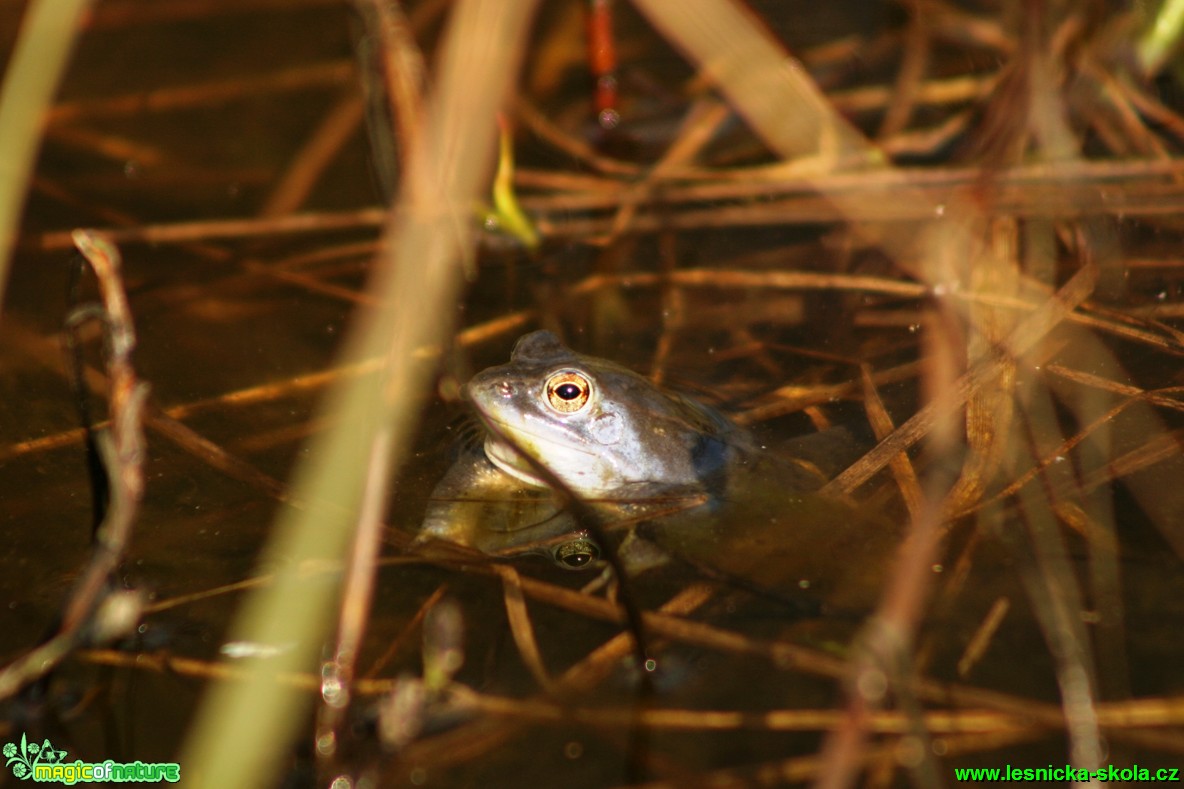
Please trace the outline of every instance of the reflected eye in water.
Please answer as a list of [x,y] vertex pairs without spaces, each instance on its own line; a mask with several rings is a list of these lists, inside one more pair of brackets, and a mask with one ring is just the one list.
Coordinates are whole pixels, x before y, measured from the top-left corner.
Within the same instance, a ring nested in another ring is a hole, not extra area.
[[585,538],[580,538],[560,545],[554,549],[554,557],[557,563],[568,569],[578,570],[586,568],[599,558],[600,554],[598,546],[592,541]]
[[546,381],[545,394],[549,406],[557,412],[565,414],[579,412],[589,401],[592,387],[590,381],[584,376],[576,372],[568,370],[555,373]]

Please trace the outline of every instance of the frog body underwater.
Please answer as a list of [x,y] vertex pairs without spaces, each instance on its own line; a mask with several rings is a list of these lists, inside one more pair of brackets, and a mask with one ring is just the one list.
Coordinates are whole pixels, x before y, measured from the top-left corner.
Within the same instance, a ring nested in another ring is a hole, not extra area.
[[[627,568],[640,570],[662,562],[656,555],[706,556],[729,563],[726,554],[741,550],[737,568],[749,576],[772,542],[791,544],[803,521],[849,520],[849,508],[811,494],[828,479],[818,466],[799,457],[781,458],[763,450],[749,433],[709,407],[657,387],[642,376],[615,363],[571,352],[549,331],[537,331],[520,338],[508,363],[479,372],[464,388],[485,429],[482,445],[471,441],[434,491],[420,535],[463,544],[498,557],[541,552],[563,566],[577,568],[590,564],[598,552],[567,506],[566,493],[574,494],[607,529],[624,523],[632,527],[620,550]],[[543,476],[552,476],[566,491],[557,495]]]

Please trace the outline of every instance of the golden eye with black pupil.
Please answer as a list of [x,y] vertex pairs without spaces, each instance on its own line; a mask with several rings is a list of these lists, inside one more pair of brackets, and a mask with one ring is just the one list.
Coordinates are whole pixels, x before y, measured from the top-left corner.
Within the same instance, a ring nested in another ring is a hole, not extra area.
[[560,413],[566,414],[578,412],[588,403],[591,393],[591,382],[582,375],[573,371],[561,371],[554,374],[547,380],[545,388],[546,400],[550,407]]
[[600,557],[600,552],[598,547],[594,542],[581,538],[560,545],[555,550],[555,557],[557,561],[569,569],[583,569]]

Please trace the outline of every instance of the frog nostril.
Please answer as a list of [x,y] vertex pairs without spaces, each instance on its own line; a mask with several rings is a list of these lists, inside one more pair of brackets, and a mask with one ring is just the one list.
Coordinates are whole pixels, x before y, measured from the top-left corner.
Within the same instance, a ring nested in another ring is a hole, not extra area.
[[499,381],[493,384],[493,391],[506,399],[513,396],[515,392],[513,384],[507,381]]

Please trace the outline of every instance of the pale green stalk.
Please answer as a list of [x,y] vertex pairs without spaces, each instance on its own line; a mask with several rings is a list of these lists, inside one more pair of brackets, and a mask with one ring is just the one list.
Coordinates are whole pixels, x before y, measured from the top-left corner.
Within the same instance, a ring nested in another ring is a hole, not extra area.
[[1178,45],[1184,29],[1184,0],[1166,0],[1160,6],[1153,22],[1136,44],[1136,58],[1144,74],[1153,75],[1157,73]]
[[471,251],[472,205],[488,186],[496,144],[496,116],[517,69],[522,41],[526,41],[535,0],[460,0],[455,3],[435,82],[439,87],[411,154],[397,209],[385,235],[386,251],[369,293],[388,308],[367,313],[351,334],[344,354],[349,362],[371,357],[385,360],[379,375],[342,381],[323,408],[337,423],[312,443],[308,459],[297,472],[295,499],[309,503],[305,509],[284,511],[262,562],[278,569],[274,584],[253,594],[241,611],[230,638],[276,645],[295,644],[295,648],[273,659],[254,660],[248,681],[213,683],[180,759],[186,786],[251,787],[276,784],[276,770],[298,730],[306,723],[310,697],[276,680],[281,673],[314,671],[322,644],[331,636],[339,586],[301,568],[343,564],[356,526],[369,448],[377,431],[388,430],[394,452],[392,467],[398,468],[407,451],[435,366],[436,351],[446,341],[463,281],[460,259]]
[[39,152],[43,120],[68,60],[80,17],[89,4],[89,0],[32,0],[26,10],[14,51],[0,89],[0,308],[1,312],[14,241],[20,222],[29,180]]

